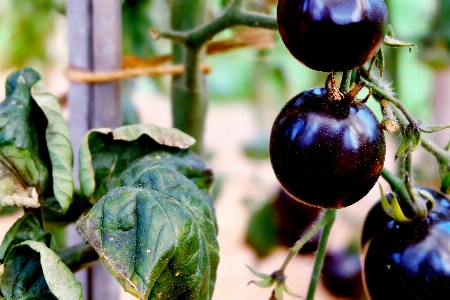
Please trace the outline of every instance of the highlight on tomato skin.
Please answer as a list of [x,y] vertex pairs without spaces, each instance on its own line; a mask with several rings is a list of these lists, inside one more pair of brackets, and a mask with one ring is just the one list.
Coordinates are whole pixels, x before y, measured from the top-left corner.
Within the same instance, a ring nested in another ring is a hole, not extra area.
[[379,178],[384,162],[386,150],[384,134],[377,119],[371,110],[365,104],[351,105],[342,101],[329,101],[327,91],[322,86],[304,91],[288,102],[278,115],[273,125],[270,140],[269,153],[273,170],[282,187],[293,197],[297,200],[313,206],[336,209],[346,207],[355,203],[365,196],[371,189]]
[[413,220],[409,222],[401,223],[394,221],[384,213],[379,202],[371,209],[364,223],[360,250],[363,270],[363,282],[368,297],[373,300],[416,299],[422,300],[435,299],[445,299],[450,293],[450,200],[440,193],[432,189],[424,187],[417,188],[426,191],[434,197],[435,203],[433,210],[429,213],[425,220]]
[[325,72],[350,70],[361,66],[372,58],[380,48],[388,28],[388,12],[384,0],[348,0],[344,1],[330,0],[279,0],[277,8],[277,16],[279,32],[286,47],[295,58],[311,69]]

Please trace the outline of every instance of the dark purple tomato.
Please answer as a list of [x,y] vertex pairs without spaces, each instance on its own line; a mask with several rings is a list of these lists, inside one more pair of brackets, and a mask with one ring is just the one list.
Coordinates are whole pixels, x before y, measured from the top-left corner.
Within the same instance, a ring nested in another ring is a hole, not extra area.
[[379,178],[384,162],[386,148],[384,136],[379,123],[372,111],[365,104],[351,105],[343,101],[329,101],[325,88],[318,87],[304,91],[290,100],[280,112],[273,125],[271,134],[269,151],[271,163],[275,174],[282,187],[295,199],[309,205],[325,208],[342,208],[355,203],[367,194]]
[[[313,223],[318,220],[319,216],[323,211],[323,209],[304,204],[295,200],[281,188],[280,188],[277,196],[274,202],[274,207],[277,217],[279,225],[278,228],[278,237],[280,244],[286,247],[292,247],[295,243],[298,240],[308,231]],[[300,254],[308,254],[316,251],[320,236],[320,231],[312,237],[299,251]]]
[[383,0],[279,0],[277,14],[279,32],[287,48],[295,58],[311,69],[328,72],[349,70],[359,67],[372,58],[380,48],[388,27],[388,13],[386,5]]
[[[391,219],[383,222],[378,221],[381,219],[386,220],[385,216],[380,215],[377,219],[375,213],[370,219],[366,219],[363,230],[367,237],[372,233],[370,238],[363,242],[361,260],[363,268],[363,280],[366,291],[371,300],[392,300],[396,299],[411,300],[447,299],[450,294],[450,201],[443,195],[431,189],[419,187],[419,189],[429,192],[435,199],[435,205],[433,209],[424,220],[414,220],[404,223],[400,223]],[[376,204],[372,210],[380,211],[380,204]]]
[[348,299],[361,299],[363,292],[363,287],[360,261],[358,252],[350,252],[346,250],[339,251],[328,251],[325,257],[321,275],[322,282],[327,290],[334,295],[340,297]]

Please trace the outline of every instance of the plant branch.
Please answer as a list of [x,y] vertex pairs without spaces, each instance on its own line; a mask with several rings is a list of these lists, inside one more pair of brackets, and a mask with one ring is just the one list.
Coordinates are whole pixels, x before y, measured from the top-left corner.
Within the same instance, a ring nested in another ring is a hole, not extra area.
[[373,93],[390,102],[401,111],[410,124],[414,125],[414,126],[418,123],[412,115],[403,104],[400,100],[394,97],[392,92],[386,90],[381,87],[385,85],[381,80],[374,77],[371,77],[369,73],[364,68],[360,68],[361,73],[362,77],[368,88],[372,88]]
[[213,38],[217,34],[224,30],[232,27],[241,26],[255,27],[276,30],[278,27],[276,18],[270,15],[254,12],[250,12],[243,9],[241,4],[242,0],[238,0],[232,2],[218,17],[205,24],[187,31],[167,30],[163,29],[157,30],[152,28],[151,33],[154,38],[158,38],[161,37],[170,39],[183,44],[195,47],[200,47]]
[[284,272],[284,271],[291,260],[295,255],[297,255],[300,250],[304,245],[307,242],[324,226],[334,220],[333,212],[335,210],[327,210],[318,222],[312,225],[308,231],[296,242],[292,248],[290,248],[289,252],[282,265],[278,271]]

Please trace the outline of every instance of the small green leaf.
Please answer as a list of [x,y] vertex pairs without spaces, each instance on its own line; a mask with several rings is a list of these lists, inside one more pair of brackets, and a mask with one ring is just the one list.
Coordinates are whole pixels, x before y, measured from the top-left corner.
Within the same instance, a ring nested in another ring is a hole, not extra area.
[[417,51],[417,47],[415,44],[401,41],[395,38],[388,35],[386,35],[383,42],[386,45],[393,48],[408,47],[414,47]]
[[376,54],[375,57],[375,63],[378,68],[379,68],[380,72],[380,77],[383,77],[384,72],[385,68],[385,64],[384,53],[381,47]]
[[403,138],[398,148],[395,156],[395,160],[399,157],[403,158],[414,151],[420,146],[421,138],[421,133],[419,129],[410,125],[404,130],[403,134]]
[[127,186],[114,188],[98,201],[88,213],[79,220],[78,227],[79,231],[98,253],[103,263],[117,279],[126,291],[141,299],[211,299],[214,288],[219,257],[218,255],[217,228],[212,200],[191,181],[180,173],[168,168],[149,165],[147,170],[140,169],[138,165],[134,165],[115,182]]
[[260,272],[253,268],[247,265],[246,267],[256,276],[263,279],[271,278],[272,277],[271,275]]
[[272,286],[275,282],[275,279],[273,277],[269,276],[270,277],[260,280],[253,280],[248,283],[249,284],[254,284],[258,286],[259,287],[264,288],[268,288]]
[[5,267],[4,272],[0,279],[0,289],[6,300],[21,299],[49,299],[72,300],[78,300],[83,299],[81,284],[76,281],[75,277],[68,268],[54,252],[42,243],[34,241],[26,241],[13,247],[8,253],[4,262]]
[[109,188],[109,184],[113,179],[118,177],[133,161],[149,153],[159,150],[163,150],[175,152],[181,149],[188,149],[196,140],[176,129],[158,127],[151,124],[138,124],[125,126],[113,130],[104,128],[93,130],[87,133],[83,142],[80,148],[80,180],[81,190],[84,195],[88,197],[93,204],[105,194]]

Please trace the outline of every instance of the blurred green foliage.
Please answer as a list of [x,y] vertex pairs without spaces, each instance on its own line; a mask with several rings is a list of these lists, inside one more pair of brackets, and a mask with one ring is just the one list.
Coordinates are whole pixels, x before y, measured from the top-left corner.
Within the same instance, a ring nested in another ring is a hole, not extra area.
[[48,62],[50,58],[48,54],[47,48],[52,46],[48,43],[55,26],[54,20],[56,15],[63,10],[63,0],[34,0],[30,1],[14,0],[5,0],[0,2],[0,18],[2,21],[0,28],[0,55],[3,59],[0,60],[0,66],[3,68],[21,68],[26,66],[33,60]]

